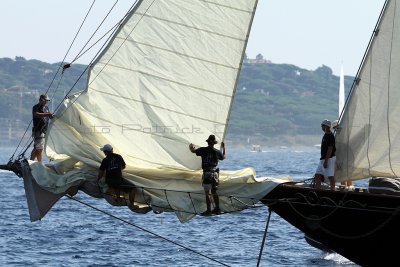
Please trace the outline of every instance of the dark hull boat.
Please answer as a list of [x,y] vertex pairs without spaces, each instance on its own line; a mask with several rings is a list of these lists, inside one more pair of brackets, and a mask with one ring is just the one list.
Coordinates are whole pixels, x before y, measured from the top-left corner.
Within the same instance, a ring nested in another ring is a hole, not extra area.
[[[396,244],[400,237],[400,197],[395,188],[400,182],[400,125],[399,121],[400,107],[398,103],[400,96],[400,37],[400,0],[386,0],[367,49],[351,89],[339,120],[339,124],[335,131],[336,145],[336,157],[335,176],[336,182],[355,181],[363,179],[369,180],[369,188],[351,190],[338,187],[336,191],[316,190],[310,185],[299,183],[286,183],[279,185],[262,200],[273,211],[304,233],[307,238],[314,241],[313,245],[317,245],[331,250],[362,266],[398,266],[398,248]],[[376,184],[383,183],[384,193],[377,193],[379,189]]]
[[400,216],[398,212],[400,205],[400,197],[381,194],[372,194],[367,192],[318,190],[293,183],[286,183],[278,186],[261,201],[270,207],[269,208],[295,227],[304,232],[306,236],[322,245],[326,248],[333,251],[362,266],[391,266],[398,258],[398,247],[394,245],[400,239],[400,232],[397,228],[400,224]]

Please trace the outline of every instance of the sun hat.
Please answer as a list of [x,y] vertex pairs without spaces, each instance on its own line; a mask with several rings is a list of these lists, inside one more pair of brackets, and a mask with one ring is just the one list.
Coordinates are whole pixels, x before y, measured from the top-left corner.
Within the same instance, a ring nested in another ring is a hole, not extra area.
[[321,126],[326,126],[331,127],[331,122],[328,120],[326,119],[321,122]]
[[106,144],[101,148],[100,149],[101,151],[106,152],[110,152],[114,149],[113,148],[110,144]]
[[206,142],[215,144],[219,143],[216,141],[215,135],[210,135],[206,141]]
[[50,101],[50,99],[47,94],[41,94],[39,98],[40,102],[41,100]]

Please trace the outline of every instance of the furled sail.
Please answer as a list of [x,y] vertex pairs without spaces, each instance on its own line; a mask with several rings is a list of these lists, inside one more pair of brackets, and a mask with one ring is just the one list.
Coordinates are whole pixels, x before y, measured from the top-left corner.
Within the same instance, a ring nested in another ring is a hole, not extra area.
[[358,81],[354,84],[348,101],[345,106],[345,110],[340,122],[340,128],[336,135],[337,149],[337,169],[335,175],[337,181],[354,180],[370,177],[382,176],[387,177],[400,177],[400,107],[399,103],[400,95],[400,49],[400,2],[396,0],[388,0],[385,5],[374,32],[375,36],[371,40],[370,44],[358,74]]
[[[189,143],[194,143],[197,147],[206,145],[205,141],[210,134],[216,135],[218,142],[224,139],[239,72],[257,2],[256,0],[220,0],[204,1],[182,0],[142,0],[137,3],[108,44],[90,68],[87,89],[66,99],[61,108],[57,110],[46,140],[46,153],[55,163],[50,167],[32,164],[32,169],[37,183],[55,193],[63,192],[72,186],[85,186],[85,192],[95,195],[86,182],[95,182],[98,168],[104,155],[98,148],[107,143],[112,144],[115,152],[123,156],[127,164],[123,175],[142,190],[143,200],[156,211],[174,210],[183,222],[205,208],[203,189],[201,185],[201,160],[188,150]],[[221,173],[220,194],[241,197],[234,209],[240,209],[265,195],[276,183],[264,178],[262,183],[255,178],[255,171],[251,168],[237,171],[226,171]],[[221,199],[221,207],[226,211],[232,210],[232,199]]]

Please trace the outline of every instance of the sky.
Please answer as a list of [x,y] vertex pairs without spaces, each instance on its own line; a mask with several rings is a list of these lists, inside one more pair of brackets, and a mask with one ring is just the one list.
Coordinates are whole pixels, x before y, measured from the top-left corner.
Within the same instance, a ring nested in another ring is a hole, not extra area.
[[[259,0],[246,51],[248,57],[253,58],[258,54],[262,54],[264,58],[275,63],[283,63],[292,64],[304,69],[313,70],[323,65],[330,67],[335,75],[339,75],[342,65],[345,75],[355,76],[385,0]],[[0,23],[1,27],[0,58],[21,56],[27,59],[35,59],[50,63],[61,62],[67,54],[66,61],[70,62],[83,46],[91,32],[114,4],[116,0],[97,0],[92,10],[93,16],[88,18],[86,25],[82,30],[83,34],[78,36],[73,47],[68,50],[87,12],[94,0],[0,0]],[[119,0],[112,17],[112,21],[118,21],[134,0]],[[94,54],[87,54],[75,62],[84,64],[89,63]],[[109,23],[104,29],[109,29],[113,23]]]

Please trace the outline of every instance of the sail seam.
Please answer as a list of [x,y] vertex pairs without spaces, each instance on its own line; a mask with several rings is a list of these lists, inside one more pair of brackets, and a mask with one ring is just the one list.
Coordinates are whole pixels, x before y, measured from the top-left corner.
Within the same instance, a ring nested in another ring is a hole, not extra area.
[[[166,166],[165,163],[161,163],[161,162],[147,160],[137,157],[127,154],[126,156],[129,158],[135,159],[135,160],[144,162],[149,163],[154,165],[165,166]],[[177,142],[186,144],[186,142],[181,142],[180,140],[168,137],[163,135],[153,134],[154,135],[167,139],[173,140]],[[178,168],[176,167],[177,170],[181,170],[184,168]],[[167,167],[169,167],[168,165]]]
[[152,19],[167,22],[173,24],[182,26],[188,28],[203,32],[204,32],[222,37],[228,38],[229,39],[238,40],[243,42],[245,41],[244,39],[228,35],[221,33],[216,32],[204,29],[198,27],[192,26],[182,23],[165,19],[163,18],[157,17],[143,13],[138,13],[140,12],[136,13],[135,12],[135,16],[137,14],[142,16],[143,17],[151,18]]
[[254,13],[250,10],[247,10],[234,7],[221,4],[212,2],[205,0],[200,0],[198,1],[203,2],[214,5],[219,6],[233,10],[235,10],[251,14],[252,13]]
[[[157,46],[152,45],[127,39],[126,38],[116,37],[116,39],[121,39],[125,41],[123,42],[129,41],[127,42],[132,42],[136,44],[142,45],[144,46],[153,48],[164,51],[181,56],[191,59],[193,59],[219,66],[235,70],[238,70],[238,67],[228,65],[213,61],[202,58],[196,57],[186,54],[182,53],[172,50],[164,48]],[[239,40],[244,42],[246,40]]]
[[[164,78],[159,76],[153,75],[149,73],[138,70],[128,69],[129,68],[124,68],[120,66],[109,64],[105,64],[105,66],[109,66],[117,68],[126,70],[132,72],[140,73],[140,74],[152,77],[166,81],[179,85],[181,85],[190,88],[200,91],[205,92],[207,92],[214,95],[217,95],[229,98],[232,98],[232,95],[225,94],[213,91],[198,87],[190,85],[180,82],[169,79]],[[93,88],[89,86],[92,90],[97,90]],[[98,65],[100,63],[99,61]]]
[[[102,91],[92,88],[90,88],[90,89],[99,93],[105,94],[111,96],[112,96],[126,100],[132,101],[144,104],[145,105],[164,110],[177,114],[182,115],[204,121],[215,123],[221,125],[225,125],[225,123],[219,122],[196,116],[186,114],[186,113],[181,112],[170,109],[169,109],[142,101],[128,97],[126,97],[110,93]],[[92,116],[104,121],[111,122],[103,119],[98,117],[93,114],[92,115]],[[115,124],[113,125],[119,125],[117,124],[113,123]]]

